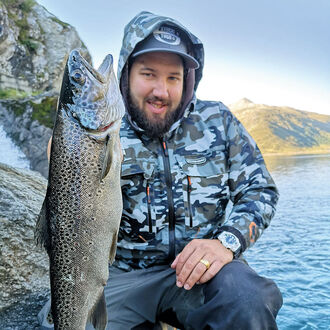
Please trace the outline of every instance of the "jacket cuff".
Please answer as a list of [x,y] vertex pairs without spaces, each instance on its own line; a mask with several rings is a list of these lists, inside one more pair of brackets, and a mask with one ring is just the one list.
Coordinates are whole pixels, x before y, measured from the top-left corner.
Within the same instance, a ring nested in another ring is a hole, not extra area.
[[213,236],[213,238],[217,238],[221,232],[226,231],[231,233],[235,235],[239,240],[241,245],[241,249],[240,254],[244,252],[245,251],[247,247],[245,239],[241,232],[235,228],[231,226],[228,226],[224,225],[226,226],[221,226]]

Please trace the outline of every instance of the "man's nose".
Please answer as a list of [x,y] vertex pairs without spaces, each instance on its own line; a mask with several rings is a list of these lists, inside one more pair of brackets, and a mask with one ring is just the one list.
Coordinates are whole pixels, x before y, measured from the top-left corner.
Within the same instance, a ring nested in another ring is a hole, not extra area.
[[155,83],[153,91],[154,96],[158,97],[159,98],[165,98],[165,99],[169,97],[168,88],[166,81],[167,80],[159,79],[155,82]]

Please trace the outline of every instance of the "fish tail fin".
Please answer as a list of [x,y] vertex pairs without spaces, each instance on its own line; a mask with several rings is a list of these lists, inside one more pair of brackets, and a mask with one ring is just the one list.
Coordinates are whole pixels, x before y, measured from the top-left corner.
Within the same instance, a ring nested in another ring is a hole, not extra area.
[[107,325],[107,312],[104,291],[103,291],[100,297],[94,306],[90,316],[88,320],[94,327],[97,330],[105,330]]
[[117,246],[118,232],[118,231],[113,234],[113,235],[111,244],[109,254],[109,260],[110,264],[112,264],[115,258]]
[[45,199],[42,206],[40,213],[37,220],[35,229],[34,234],[34,238],[37,246],[44,246],[48,253],[50,249],[50,239],[48,231],[48,224],[46,214],[46,199]]

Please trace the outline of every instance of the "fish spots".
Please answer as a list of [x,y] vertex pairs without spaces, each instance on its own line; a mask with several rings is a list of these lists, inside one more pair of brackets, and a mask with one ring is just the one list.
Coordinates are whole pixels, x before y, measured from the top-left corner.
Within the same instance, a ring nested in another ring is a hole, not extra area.
[[53,318],[51,311],[51,309],[47,315],[47,319],[46,317],[48,323],[51,324],[53,324],[54,323]]
[[[99,113],[98,107],[90,101],[99,94],[92,95],[88,89],[84,89],[85,94],[80,100],[86,109],[79,108],[76,103],[65,109],[61,113],[60,108],[54,130],[52,151],[50,165],[49,188],[47,192],[47,202],[49,206],[51,246],[50,253],[50,272],[55,325],[59,329],[83,329],[84,325],[80,327],[81,322],[91,309],[91,301],[95,301],[100,284],[96,288],[94,277],[97,276],[97,283],[102,283],[108,279],[107,267],[112,236],[111,228],[119,226],[121,211],[121,193],[120,188],[114,192],[112,187],[120,187],[120,173],[115,173],[116,178],[115,185],[110,181],[111,175],[107,176],[100,185],[100,174],[103,167],[105,147],[102,141],[93,139],[82,126],[83,120],[88,124],[95,125],[103,121],[104,114]],[[113,202],[119,218],[114,220],[113,213],[108,212]],[[72,118],[72,112],[77,113],[78,121]],[[98,104],[108,105],[104,100],[99,100]],[[87,78],[85,86],[92,88]]]

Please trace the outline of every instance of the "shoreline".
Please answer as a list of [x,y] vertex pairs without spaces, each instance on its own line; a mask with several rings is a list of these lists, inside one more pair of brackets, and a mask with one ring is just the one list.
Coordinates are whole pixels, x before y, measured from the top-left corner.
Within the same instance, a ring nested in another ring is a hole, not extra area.
[[322,150],[308,151],[287,152],[280,152],[276,153],[262,152],[262,155],[266,157],[277,156],[305,156],[310,155],[308,156],[317,155],[330,155],[330,149],[326,150]]

